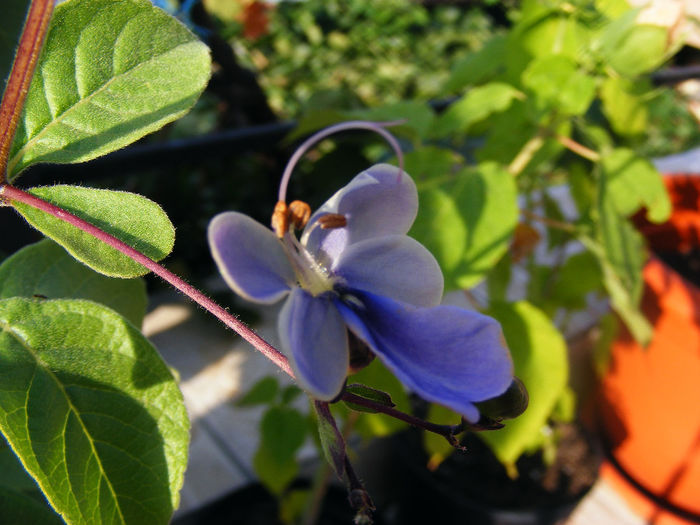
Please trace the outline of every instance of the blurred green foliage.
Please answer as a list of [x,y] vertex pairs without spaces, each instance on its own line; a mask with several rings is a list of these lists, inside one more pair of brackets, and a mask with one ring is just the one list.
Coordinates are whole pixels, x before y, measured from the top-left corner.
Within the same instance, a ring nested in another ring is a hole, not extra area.
[[481,10],[445,5],[429,9],[419,3],[402,0],[308,0],[301,2],[280,2],[270,12],[269,33],[255,40],[236,39],[236,48],[252,68],[259,72],[261,84],[267,93],[271,104],[282,116],[295,116],[307,108],[374,106],[406,99],[426,100],[437,96],[454,62],[484,42],[493,30],[493,23]]

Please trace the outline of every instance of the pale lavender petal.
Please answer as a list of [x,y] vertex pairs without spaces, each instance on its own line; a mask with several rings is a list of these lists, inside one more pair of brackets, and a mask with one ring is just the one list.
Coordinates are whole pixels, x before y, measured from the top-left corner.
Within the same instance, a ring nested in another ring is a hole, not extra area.
[[428,307],[438,305],[442,297],[444,283],[442,273],[436,260],[428,250],[415,240],[404,235],[393,235],[364,240],[351,245],[339,255],[332,268],[333,273],[343,278],[348,288],[362,290],[418,306]]
[[368,344],[386,365],[407,387],[427,400],[448,406],[474,423],[479,419],[479,412],[474,403],[498,396],[507,389],[513,378],[513,366],[498,323],[489,317],[453,306],[440,306],[429,308],[420,308],[369,293],[359,293],[355,300],[338,301],[338,307],[351,330]]
[[249,217],[237,212],[226,212],[213,217],[208,228],[208,236],[211,252],[221,274],[228,285],[238,294],[251,301],[268,304],[276,302],[287,294],[295,281],[294,273],[280,242],[272,231]]
[[[312,215],[302,238],[302,242],[310,252],[326,263],[334,260],[347,245],[373,237],[407,233],[416,217],[418,206],[417,188],[411,177],[394,166],[386,164],[379,164],[369,168],[358,175],[336,193]],[[319,217],[329,213],[344,214],[347,219],[347,226],[342,228],[323,230],[315,223]]]
[[294,288],[286,301],[280,313],[278,325],[282,348],[290,363],[300,386],[314,398],[324,401],[332,400],[339,394],[344,384],[349,364],[349,354],[346,328],[343,320],[333,301],[329,297],[323,296],[314,297],[300,288]]

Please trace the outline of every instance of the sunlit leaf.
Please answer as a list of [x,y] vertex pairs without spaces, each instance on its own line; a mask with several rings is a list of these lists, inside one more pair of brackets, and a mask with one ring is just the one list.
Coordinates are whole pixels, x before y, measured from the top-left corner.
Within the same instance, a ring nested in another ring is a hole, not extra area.
[[623,216],[630,216],[642,207],[646,207],[649,220],[659,223],[668,219],[671,212],[671,203],[659,172],[648,160],[638,156],[631,150],[618,148],[602,156],[601,161],[602,173],[605,180],[605,198],[609,200],[617,212]]
[[4,261],[0,267],[0,299],[14,297],[37,297],[51,299],[63,298],[86,299],[101,303],[113,309],[133,323],[136,327],[140,327],[146,310],[147,302],[145,283],[141,279],[121,280],[109,278],[97,273],[74,259],[62,248],[50,240],[46,239],[22,249]]
[[189,426],[182,396],[168,368],[150,343],[130,324],[111,310],[90,301],[76,300],[44,300],[13,298],[0,301],[0,429],[27,470],[35,479],[54,508],[71,524],[140,523],[166,524],[177,506],[187,460]]
[[11,179],[29,165],[41,162],[71,163],[85,161],[122,147],[176,119],[188,111],[206,85],[210,72],[210,60],[207,48],[179,22],[151,4],[148,0],[69,0],[56,6],[42,55],[38,63],[11,151],[8,172]]
[[582,115],[588,108],[593,100],[595,92],[595,79],[581,71],[573,60],[563,55],[552,55],[542,57],[532,61],[522,75],[522,82],[530,91],[534,93],[542,109],[554,110],[560,115]]
[[[170,253],[174,244],[174,228],[160,206],[140,195],[124,192],[63,185],[32,188],[29,192],[70,212],[111,234],[154,260],[160,260]],[[146,268],[102,242],[62,220],[25,204],[14,201],[13,205],[31,225],[61,245],[77,259],[99,272],[110,276],[128,278],[139,276],[148,272]]]
[[505,170],[492,162],[473,168],[463,169],[434,188],[428,185],[427,189],[419,191],[420,211],[413,228],[410,233],[430,250],[437,259],[445,275],[446,288],[469,288],[481,281],[508,249],[518,216],[515,181]]
[[523,301],[515,303],[493,303],[487,313],[500,322],[514,362],[515,374],[525,385],[528,391],[530,400],[529,405],[525,412],[513,420],[507,421],[504,429],[480,433],[479,436],[487,442],[501,462],[512,466],[522,453],[539,440],[541,432],[567,385],[569,372],[566,345],[562,336],[545,314],[528,302]]
[[603,111],[614,131],[619,134],[625,136],[638,135],[646,131],[648,118],[648,108],[642,96],[648,92],[649,87],[645,82],[637,80],[633,81],[620,76],[612,76],[606,78],[601,87],[600,95]]
[[497,82],[493,82],[483,86],[472,88],[462,97],[451,105],[436,121],[432,131],[435,136],[442,137],[456,132],[463,133],[467,132],[472,125],[495,113],[501,112],[507,109],[515,98],[522,98],[524,95],[508,84]]

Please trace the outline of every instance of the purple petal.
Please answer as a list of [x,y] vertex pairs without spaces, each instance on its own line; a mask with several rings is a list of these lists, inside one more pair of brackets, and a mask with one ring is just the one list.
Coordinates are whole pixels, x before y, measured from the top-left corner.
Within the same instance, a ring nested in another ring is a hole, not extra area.
[[[418,206],[417,190],[411,177],[394,166],[379,163],[356,176],[352,181],[337,192],[313,214],[302,238],[302,242],[312,254],[318,254],[327,258],[325,262],[334,260],[347,245],[373,237],[407,233],[416,217]],[[347,219],[347,227],[325,230],[314,224],[319,217],[329,213],[335,213],[345,215]]]
[[364,240],[350,246],[340,254],[332,268],[333,273],[343,278],[350,289],[367,291],[413,305],[427,307],[439,304],[443,290],[443,277],[438,263],[429,251],[415,240],[404,235],[392,235]]
[[346,327],[342,318],[334,303],[327,297],[322,296],[314,297],[300,288],[294,288],[282,309],[279,316],[278,325],[282,348],[289,360],[300,386],[315,398],[324,401],[332,400],[339,394],[344,384],[349,364],[349,356]]
[[502,336],[500,326],[495,320],[478,313],[451,306],[439,306],[431,308],[420,308],[369,293],[359,293],[356,301],[338,302],[338,307],[351,330],[368,344],[388,367],[407,387],[427,400],[447,406],[474,422],[479,420],[479,412],[473,403],[498,396],[507,389],[513,378],[513,366]]
[[235,212],[226,212],[213,217],[208,228],[208,236],[211,252],[220,272],[228,285],[238,294],[249,300],[261,303],[274,303],[286,295],[295,281],[293,271],[280,242],[272,231],[245,215]]

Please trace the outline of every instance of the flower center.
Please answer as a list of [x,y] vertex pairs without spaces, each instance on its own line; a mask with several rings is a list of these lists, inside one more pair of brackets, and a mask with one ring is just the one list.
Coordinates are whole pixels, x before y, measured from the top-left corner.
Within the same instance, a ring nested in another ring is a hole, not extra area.
[[293,269],[300,287],[315,296],[334,290],[334,286],[337,280],[327,268],[318,262],[298,240],[292,232],[287,231],[282,238],[283,247]]

